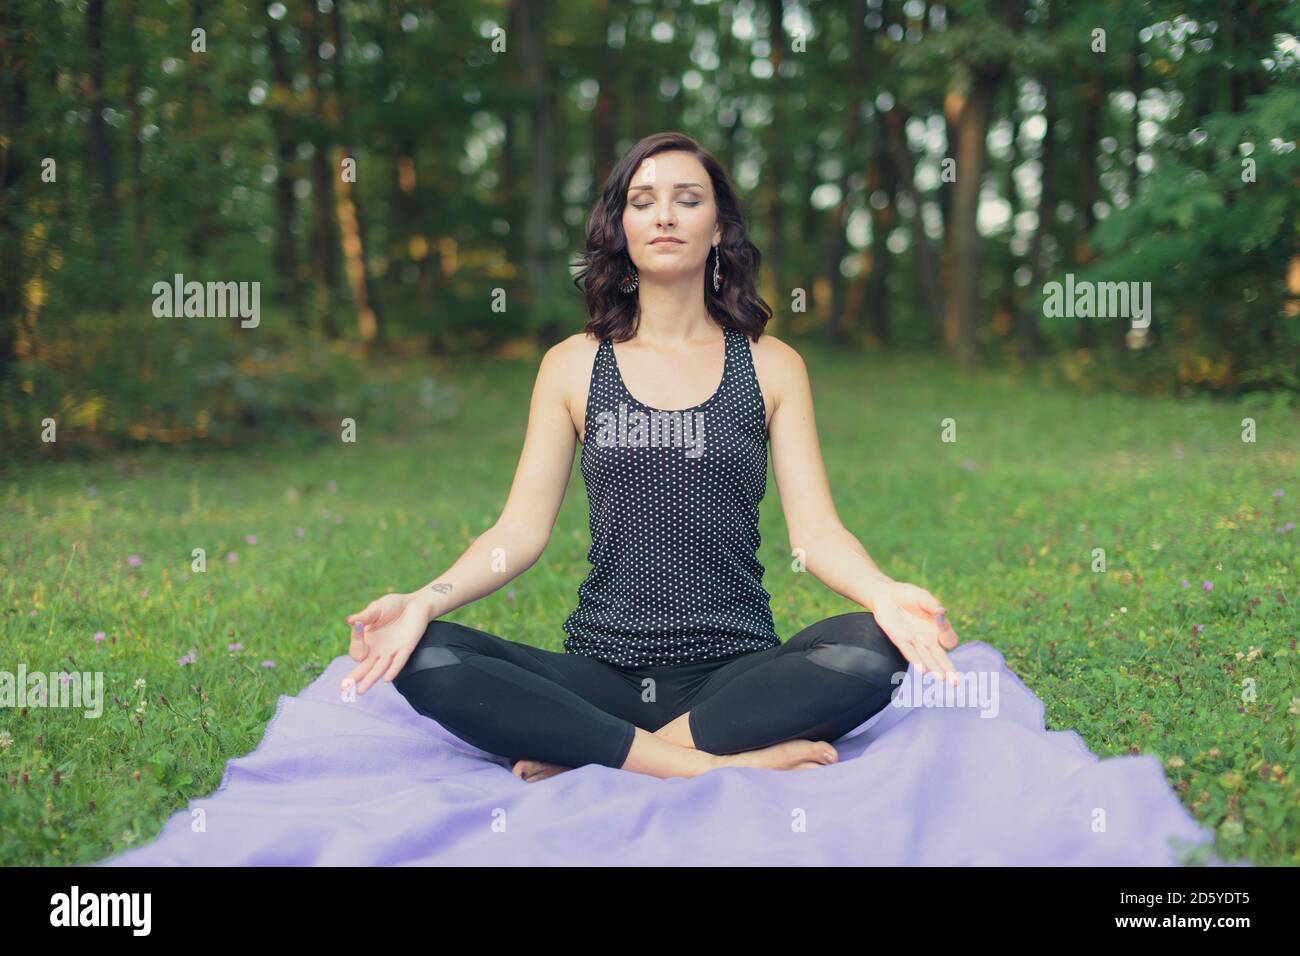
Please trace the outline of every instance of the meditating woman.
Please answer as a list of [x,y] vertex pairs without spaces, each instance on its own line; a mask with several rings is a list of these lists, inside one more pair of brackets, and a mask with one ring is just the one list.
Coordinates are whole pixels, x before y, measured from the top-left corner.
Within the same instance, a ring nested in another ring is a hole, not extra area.
[[[795,350],[764,332],[772,310],[755,292],[759,261],[730,180],[714,157],[688,136],[662,132],[639,141],[616,165],[588,222],[586,252],[575,280],[585,295],[587,327],[548,350],[537,375],[521,457],[503,512],[444,574],[416,592],[384,595],[347,619],[353,628],[350,655],[360,663],[346,678],[363,694],[379,679],[392,682],[413,708],[464,741],[512,762],[514,773],[530,783],[583,764],[598,764],[661,777],[686,777],[724,766],[809,769],[836,761],[835,741],[884,708],[908,667],[958,678],[946,654],[959,640],[931,592],[886,576],[837,517],[822,465],[806,368]],[[539,559],[554,525],[572,469],[575,439],[582,443],[581,466],[590,508],[591,569],[565,622],[564,652],[544,650],[439,618],[502,587]],[[818,580],[865,609],[814,622],[784,643],[776,635],[757,551],[759,504],[766,490],[768,441],[793,553]]]

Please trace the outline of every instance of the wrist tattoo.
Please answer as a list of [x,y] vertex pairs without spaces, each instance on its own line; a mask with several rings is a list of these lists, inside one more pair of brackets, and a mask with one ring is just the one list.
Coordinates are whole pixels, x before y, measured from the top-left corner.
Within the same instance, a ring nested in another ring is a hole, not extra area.
[[440,594],[446,594],[451,592],[453,588],[453,585],[446,583],[434,583],[429,585],[429,589]]

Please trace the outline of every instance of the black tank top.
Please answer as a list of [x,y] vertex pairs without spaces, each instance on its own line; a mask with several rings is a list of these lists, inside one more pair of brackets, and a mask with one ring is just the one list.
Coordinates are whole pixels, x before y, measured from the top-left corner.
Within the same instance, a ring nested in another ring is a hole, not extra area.
[[609,338],[602,341],[596,354],[588,393],[581,464],[590,510],[591,572],[578,589],[579,604],[564,623],[566,651],[625,667],[662,666],[724,658],[779,645],[763,580],[764,569],[757,557],[759,504],[766,491],[767,435],[764,404],[745,333],[725,328],[724,377],[714,394],[702,404],[676,412],[653,409],[634,398],[623,383]]

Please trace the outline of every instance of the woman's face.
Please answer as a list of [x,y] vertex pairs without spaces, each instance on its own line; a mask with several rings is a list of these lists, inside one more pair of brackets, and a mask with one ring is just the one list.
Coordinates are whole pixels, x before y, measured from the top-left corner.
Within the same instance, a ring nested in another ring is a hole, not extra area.
[[712,248],[722,237],[711,181],[705,168],[695,156],[685,151],[668,151],[646,158],[630,180],[622,222],[630,256],[640,275],[663,279],[696,274],[702,276],[705,262]]

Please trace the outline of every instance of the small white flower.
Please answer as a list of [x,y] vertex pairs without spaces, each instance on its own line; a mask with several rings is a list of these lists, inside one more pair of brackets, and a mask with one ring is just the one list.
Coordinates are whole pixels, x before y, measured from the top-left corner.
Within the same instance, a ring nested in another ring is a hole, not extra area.
[[7,731],[0,731],[0,749],[7,749],[12,745],[13,741],[11,734]]
[[132,686],[137,690],[144,689],[146,685],[146,682],[144,678],[137,678]]

